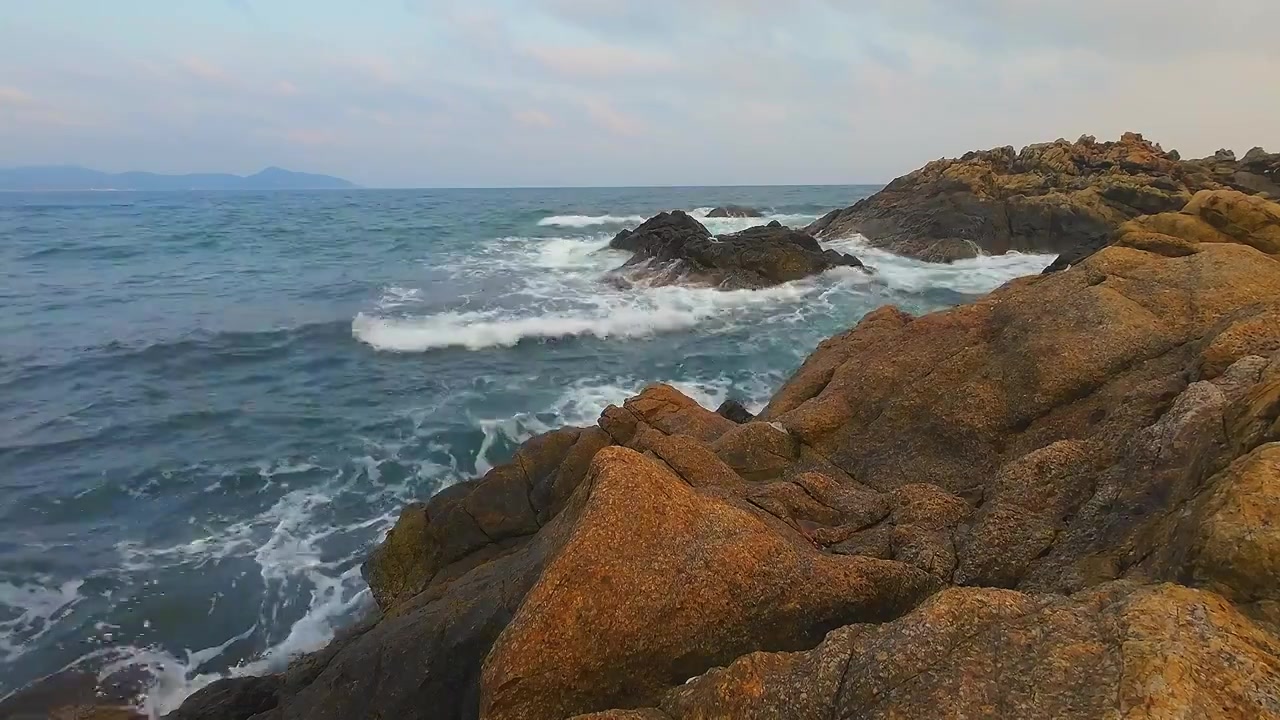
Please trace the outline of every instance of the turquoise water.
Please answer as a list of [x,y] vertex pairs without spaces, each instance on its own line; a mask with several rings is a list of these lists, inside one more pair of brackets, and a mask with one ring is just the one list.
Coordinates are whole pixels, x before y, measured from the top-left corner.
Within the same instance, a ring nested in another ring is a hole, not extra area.
[[[1015,276],[1040,271],[1049,258],[1017,255],[933,267],[865,248],[854,238],[831,243],[878,268],[875,277],[844,270],[772,290],[728,292],[681,288],[617,289],[599,278],[627,257],[604,248],[610,236],[660,210],[734,203],[766,208],[775,219],[798,226],[874,191],[866,187],[729,188],[383,191],[251,194],[109,193],[0,194],[0,688],[0,696],[67,666],[103,671],[137,666],[151,679],[146,708],[162,713],[193,689],[227,672],[264,671],[318,646],[371,605],[358,566],[404,504],[504,460],[520,441],[551,426],[592,423],[603,408],[658,380],[675,384],[710,407],[729,397],[758,407],[818,343],[886,302],[918,313],[962,302]],[[758,220],[706,221],[713,232],[743,229]]]

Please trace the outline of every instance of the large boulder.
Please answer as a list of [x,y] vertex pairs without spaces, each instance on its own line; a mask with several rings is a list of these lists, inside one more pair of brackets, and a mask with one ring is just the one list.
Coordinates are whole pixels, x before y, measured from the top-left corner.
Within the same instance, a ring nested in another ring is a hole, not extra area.
[[1017,152],[1011,147],[969,153],[958,159],[940,159],[893,181],[886,188],[848,208],[831,212],[807,228],[818,237],[836,237],[859,233],[873,245],[903,255],[931,261],[946,262],[978,255],[1010,252],[1061,253],[1086,244],[1100,245],[1119,224],[1135,216],[1179,210],[1198,190],[1222,187],[1210,174],[1189,166],[1137,133],[1126,133],[1119,141],[1099,143],[1087,136],[1073,143],[1064,140],[1029,146]]
[[584,712],[652,703],[666,689],[753,650],[807,649],[836,627],[864,620],[884,621],[898,617],[934,590],[938,581],[909,566],[869,558],[830,555],[779,531],[730,499],[703,495],[673,472],[629,449],[609,448],[598,455],[583,491],[585,506],[567,542],[495,644],[484,665],[481,716],[495,720],[558,720]]
[[633,231],[622,231],[613,240],[610,247],[633,251],[633,257],[613,274],[615,278],[629,282],[642,282],[649,285],[684,284],[702,285],[726,289],[757,289],[806,278],[837,267],[864,268],[859,258],[832,250],[823,250],[817,240],[805,232],[785,227],[776,221],[736,233],[714,237],[698,222],[683,212],[677,211],[656,216]]
[[1019,279],[970,304],[919,317],[885,307],[819,347],[756,418],[730,420],[663,384],[604,411],[597,427],[564,429],[525,442],[511,462],[409,508],[365,569],[381,614],[260,684],[229,682],[189,701],[179,714],[241,720],[531,718],[674,720],[687,718],[1148,717],[1280,718],[1280,537],[1280,263],[1267,251],[1272,225],[1252,199],[1237,209],[1228,195],[1205,195],[1190,203],[1185,219],[1160,221],[1141,239],[1104,248],[1058,273]]
[[731,204],[714,208],[708,212],[706,217],[711,218],[758,218],[763,216],[762,212],[753,208]]

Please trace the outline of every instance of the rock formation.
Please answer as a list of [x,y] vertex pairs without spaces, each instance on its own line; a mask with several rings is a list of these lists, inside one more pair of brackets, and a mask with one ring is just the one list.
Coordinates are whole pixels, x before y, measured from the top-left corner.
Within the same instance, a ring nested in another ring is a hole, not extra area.
[[1280,158],[1256,148],[1238,163],[1230,153],[1187,163],[1136,133],[1126,133],[1118,142],[1099,142],[1088,135],[1073,143],[1064,140],[1029,146],[1018,152],[1011,147],[969,153],[958,159],[940,159],[892,182],[886,188],[848,208],[831,212],[807,228],[817,237],[833,237],[861,233],[874,246],[923,260],[947,262],[980,254],[1001,254],[1011,251],[1043,253],[1079,253],[1078,248],[1098,248],[1125,221],[1143,215],[1178,211],[1199,191],[1232,188],[1252,193],[1275,188]]
[[634,253],[631,259],[613,273],[615,278],[628,282],[642,282],[652,285],[683,283],[716,287],[723,289],[756,289],[801,279],[838,267],[864,267],[856,257],[831,250],[823,250],[817,240],[805,232],[784,227],[776,221],[732,234],[715,237],[697,221],[682,211],[660,213],[632,231],[624,229],[611,242],[609,247]]
[[1052,272],[1064,269],[1108,245],[1115,244],[1172,255],[1193,253],[1199,243],[1226,243],[1237,242],[1251,245],[1268,254],[1280,254],[1280,206],[1260,196],[1255,196],[1232,190],[1200,191],[1180,212],[1138,217],[1121,225],[1116,232],[1093,243],[1086,243],[1061,254],[1045,271]]
[[382,613],[273,678],[221,680],[171,717],[240,720],[350,719],[692,720],[707,718],[1276,718],[1280,716],[1280,263],[1270,221],[1280,207],[1234,193],[1199,194],[1183,213],[1144,219],[1126,237],[1059,272],[1017,280],[970,304],[916,318],[887,306],[820,346],[755,419],[739,424],[661,384],[605,411],[595,427],[562,429],[527,441],[511,462],[408,508],[364,570]]
[[1227,187],[1251,194],[1261,194],[1273,200],[1280,200],[1280,153],[1267,153],[1262,147],[1254,147],[1238,160],[1234,152],[1227,150],[1221,150],[1213,156],[1186,162],[1192,172],[1204,172],[1212,181]]
[[758,218],[763,216],[763,213],[753,208],[730,204],[714,208],[708,212],[707,218]]

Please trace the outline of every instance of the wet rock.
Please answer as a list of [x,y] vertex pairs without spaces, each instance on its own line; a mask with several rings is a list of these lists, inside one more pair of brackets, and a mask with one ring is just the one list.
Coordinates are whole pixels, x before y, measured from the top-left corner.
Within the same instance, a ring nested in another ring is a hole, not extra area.
[[756,218],[764,216],[762,212],[753,208],[731,204],[714,208],[708,212],[707,218]]
[[716,411],[719,415],[739,424],[749,423],[754,419],[754,415],[743,406],[740,402],[731,399],[723,402]]
[[260,677],[234,678],[218,680],[193,694],[185,701],[180,709],[166,716],[166,720],[244,720],[277,708],[280,679],[275,676]]
[[634,255],[627,263],[613,272],[614,279],[626,283],[642,283],[650,285],[687,284],[709,286],[725,289],[756,289],[807,278],[837,267],[863,268],[861,261],[851,255],[823,249],[812,236],[804,232],[784,227],[776,221],[736,233],[714,237],[695,220],[682,212],[676,211],[655,216],[634,231],[622,231],[611,243],[611,247],[632,251]]

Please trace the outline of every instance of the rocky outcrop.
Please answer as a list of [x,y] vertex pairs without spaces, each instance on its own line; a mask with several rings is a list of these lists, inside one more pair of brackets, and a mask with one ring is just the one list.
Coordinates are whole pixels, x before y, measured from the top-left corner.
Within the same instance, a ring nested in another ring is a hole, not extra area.
[[[1216,235],[1183,220],[1157,225],[1169,240],[1114,244],[1057,273],[1020,279],[970,304],[919,317],[884,307],[820,346],[757,417],[736,423],[661,384],[604,411],[596,427],[561,430],[529,440],[508,463],[409,509],[364,569],[382,614],[257,687],[276,691],[256,720],[368,717],[677,720],[713,718],[1208,717],[1246,720],[1280,717],[1280,263],[1268,253],[1269,223],[1212,223],[1225,195],[1193,200],[1185,215],[1207,221]],[[226,698],[265,699],[245,685],[217,689]]]
[[1235,153],[1229,150],[1219,150],[1215,155],[1200,159],[1187,161],[1188,165],[1193,172],[1203,172],[1213,181],[1226,187],[1252,194],[1261,194],[1273,200],[1280,200],[1280,153],[1267,153],[1262,147],[1254,147],[1241,158],[1237,160]]
[[611,275],[616,281],[651,285],[690,284],[729,289],[758,289],[813,276],[836,267],[864,268],[859,258],[832,250],[823,250],[817,240],[805,232],[785,227],[776,221],[736,233],[714,237],[699,222],[680,210],[656,215],[633,231],[623,230],[610,243],[611,248],[634,252],[633,257]]
[[730,204],[714,208],[708,212],[706,217],[711,218],[758,218],[763,216],[762,212],[753,208]]
[[1279,157],[1255,149],[1239,163],[1222,159],[1185,162],[1135,133],[1126,133],[1118,142],[1098,142],[1088,135],[1073,143],[1064,140],[1029,146],[1019,152],[1010,147],[969,153],[960,158],[937,160],[889,184],[886,188],[846,209],[834,211],[807,228],[817,237],[834,237],[860,233],[874,246],[923,260],[947,262],[980,254],[1001,254],[1012,251],[1039,253],[1070,253],[1081,247],[1100,248],[1121,223],[1138,216],[1178,211],[1200,190],[1228,187],[1254,192],[1275,181]]
[[1061,254],[1045,271],[1054,272],[1067,268],[1105,246],[1114,244],[1171,256],[1193,254],[1200,243],[1245,243],[1269,255],[1280,256],[1280,205],[1259,196],[1248,195],[1234,190],[1200,191],[1180,212],[1138,217],[1125,223],[1113,234],[1096,242],[1085,243]]

